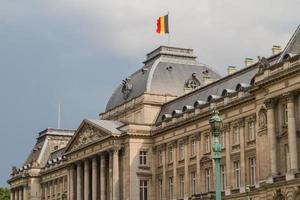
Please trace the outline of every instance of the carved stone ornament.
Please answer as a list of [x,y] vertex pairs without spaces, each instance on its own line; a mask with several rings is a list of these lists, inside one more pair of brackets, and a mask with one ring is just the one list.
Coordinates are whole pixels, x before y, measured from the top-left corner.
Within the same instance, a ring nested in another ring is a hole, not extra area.
[[78,135],[73,144],[71,148],[71,150],[79,149],[80,147],[99,139],[100,139],[103,134],[98,130],[94,129],[93,127],[89,125],[85,125],[82,130]]
[[270,64],[268,60],[264,57],[262,57],[258,56],[258,62],[259,72],[263,72],[264,70],[270,67]]
[[258,116],[259,119],[258,122],[260,130],[261,129],[262,129],[266,128],[267,122],[266,111],[263,107],[262,110],[261,108],[258,114],[259,118]]
[[133,88],[131,81],[131,79],[130,78],[126,78],[126,79],[122,81],[122,91],[121,89],[123,96],[123,97],[125,100],[128,99],[129,96],[132,90],[132,86]]
[[274,195],[273,200],[286,200],[287,198],[286,199],[285,195],[282,194],[281,189],[277,189]]

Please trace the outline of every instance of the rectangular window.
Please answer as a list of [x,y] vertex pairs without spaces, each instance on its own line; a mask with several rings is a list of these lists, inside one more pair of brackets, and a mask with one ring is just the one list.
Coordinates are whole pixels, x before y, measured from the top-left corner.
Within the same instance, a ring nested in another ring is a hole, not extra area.
[[184,160],[184,159],[185,155],[184,157],[185,152],[184,147],[185,149],[185,145],[182,141],[182,143],[180,143],[179,148],[179,160]]
[[210,137],[211,136],[207,135],[205,137],[205,153],[210,152]]
[[196,154],[196,140],[193,138],[191,141],[191,156],[195,156]]
[[159,179],[159,200],[162,200],[163,198],[163,186],[162,179]]
[[205,180],[206,192],[209,192],[211,189],[211,173],[210,168],[206,168],[205,171]]
[[144,180],[140,180],[140,200],[148,200],[148,181]]
[[168,148],[168,161],[169,163],[173,162],[173,148],[174,147],[170,146]]
[[283,119],[284,125],[287,125],[288,121],[288,114],[287,103],[284,103],[283,106]]
[[221,177],[221,190],[224,191],[225,189],[226,183],[225,170],[225,166],[224,165],[220,165]]
[[140,151],[140,165],[147,165],[147,151]]
[[223,132],[220,134],[220,143],[222,148],[225,148],[225,136]]
[[256,161],[255,157],[251,157],[253,158],[249,158],[249,164],[250,174],[249,172],[250,176],[250,185],[255,185],[256,181]]
[[248,121],[248,140],[250,141],[255,139],[256,138],[255,129],[255,122],[254,121],[250,121],[249,123]]
[[184,175],[180,175],[179,178],[179,182],[180,188],[179,189],[180,193],[180,197],[184,197]]
[[191,172],[191,192],[192,194],[196,194],[196,173],[195,172]]
[[233,128],[233,144],[240,144],[240,130],[238,126],[237,126]]
[[162,151],[160,148],[158,151],[158,164],[161,165],[162,165]]
[[174,198],[174,192],[173,181],[173,177],[169,177],[169,198],[170,200]]
[[240,187],[240,161],[234,161],[234,173],[235,183],[235,187],[238,188]]

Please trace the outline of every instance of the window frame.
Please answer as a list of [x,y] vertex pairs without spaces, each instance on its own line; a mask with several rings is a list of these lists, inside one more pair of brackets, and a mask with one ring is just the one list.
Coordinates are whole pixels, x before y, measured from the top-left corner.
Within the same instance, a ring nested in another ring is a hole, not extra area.
[[143,149],[145,150],[140,150],[139,157],[139,164],[142,166],[147,166],[148,164],[148,150]]
[[149,198],[148,199],[149,195],[149,189],[148,191],[149,187],[148,189],[149,184],[147,183],[150,181],[146,180],[140,180],[139,189],[140,194],[140,198],[138,199],[143,200],[148,200]]
[[236,188],[240,188],[241,184],[241,170],[240,161],[238,160],[234,161],[233,162],[234,172],[234,176],[235,186]]

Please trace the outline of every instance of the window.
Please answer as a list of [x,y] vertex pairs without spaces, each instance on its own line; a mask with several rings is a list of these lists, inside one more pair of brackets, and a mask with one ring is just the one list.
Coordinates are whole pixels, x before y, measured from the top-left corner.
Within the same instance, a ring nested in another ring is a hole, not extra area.
[[206,168],[205,171],[205,183],[206,191],[208,192],[212,189],[210,188],[211,186],[210,187],[211,183],[211,175],[210,168]]
[[249,158],[249,164],[250,174],[249,172],[250,176],[250,185],[255,185],[256,181],[256,160],[253,156],[252,158]]
[[225,170],[225,166],[224,165],[220,165],[221,177],[221,190],[224,191],[225,189],[226,183]]
[[249,141],[254,140],[256,138],[255,129],[255,122],[254,121],[250,121],[249,123],[248,121],[248,137]]
[[234,173],[235,183],[235,187],[238,188],[240,187],[240,161],[234,161]]
[[206,154],[208,152],[210,152],[210,137],[211,136],[207,135],[205,137],[205,150]]
[[147,151],[140,151],[140,165],[147,165]]
[[170,146],[168,148],[168,161],[169,163],[173,162],[173,148],[174,147]]
[[159,179],[159,200],[162,200],[163,198],[163,188],[162,185],[163,187],[162,179]]
[[225,148],[225,136],[223,132],[220,134],[220,143],[222,148]]
[[184,197],[184,175],[180,175],[179,178],[179,183],[180,189],[179,187],[180,197]]
[[173,199],[174,197],[174,192],[173,181],[173,177],[169,177],[169,199]]
[[233,144],[240,144],[240,131],[238,126],[237,126],[233,128]]
[[288,121],[288,114],[287,103],[284,103],[283,106],[283,121],[284,125],[287,125]]
[[148,181],[146,180],[140,180],[140,200],[148,200]]
[[158,164],[161,165],[162,165],[162,150],[160,150],[162,149],[158,150]]
[[193,138],[191,141],[191,156],[195,156],[196,152],[196,140]]
[[181,144],[180,142],[179,149],[179,160],[183,160],[184,158],[185,151],[184,150],[184,146],[185,148],[183,141]]
[[191,172],[191,192],[192,194],[196,194],[196,173],[195,172]]

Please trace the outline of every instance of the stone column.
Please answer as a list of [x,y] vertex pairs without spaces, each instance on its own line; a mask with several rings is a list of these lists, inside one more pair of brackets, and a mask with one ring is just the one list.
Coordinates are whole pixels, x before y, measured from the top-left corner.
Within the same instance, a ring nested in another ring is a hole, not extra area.
[[174,199],[177,199],[178,195],[177,182],[177,141],[174,141],[173,144],[172,148],[173,148],[173,174],[174,195]]
[[230,151],[231,153],[230,137],[231,133],[230,135],[231,130],[230,128],[230,124],[224,124],[224,128],[225,140],[226,160],[226,180],[225,195],[230,195],[231,193],[232,183],[231,166]]
[[19,200],[23,200],[23,187],[20,187],[19,190]]
[[157,182],[156,173],[157,161],[156,157],[157,153],[155,145],[153,148],[152,146],[152,156],[151,154],[152,158],[151,167],[152,172],[151,187],[150,196],[150,200],[154,200],[157,199],[158,193],[159,193],[158,190],[159,192],[157,185],[158,185]]
[[23,189],[23,200],[28,200],[28,191],[27,187],[29,186],[24,186]]
[[15,188],[14,191],[15,191],[14,194],[14,199],[16,200],[20,200],[18,199],[19,195],[18,192],[18,188]]
[[44,190],[44,199],[47,200],[48,198],[48,184],[46,183],[43,184]]
[[69,193],[68,197],[69,195],[69,200],[74,200],[75,198],[75,190],[74,192],[75,186],[75,180],[74,182],[75,172],[74,165],[72,165],[71,167],[70,165],[69,174]]
[[76,200],[82,200],[83,195],[82,194],[82,190],[83,190],[82,186],[83,180],[82,163],[78,162],[80,163],[77,163],[77,186],[76,188],[77,192],[77,196]]
[[105,187],[106,189],[105,173],[105,156],[103,155],[101,155],[100,160],[100,198],[101,200],[105,200],[106,198]]
[[288,95],[287,93],[287,100],[288,118],[288,142],[290,158],[290,173],[292,174],[297,171],[298,171],[298,165],[297,146],[297,135],[296,130],[295,111],[294,94],[289,93]]
[[[271,176],[273,176],[277,174],[277,142],[275,130],[275,124],[274,107],[274,103],[275,105],[274,99],[268,99],[265,103],[265,104],[267,108],[267,129],[270,145],[270,160],[271,172]],[[269,181],[273,182],[272,180]]]
[[185,173],[184,178],[184,196],[185,198],[183,199],[188,199],[189,195],[189,188],[190,190],[189,184],[190,186],[189,181],[189,165],[188,167],[189,159],[189,152],[188,150],[189,138],[187,137],[184,142],[184,155],[185,153],[184,160],[184,175]]
[[11,189],[10,192],[10,200],[15,200],[14,197],[14,190]]
[[89,161],[87,158],[84,162],[84,200],[89,200],[90,193],[89,186],[90,179],[89,168]]
[[200,178],[201,174],[200,161],[201,154],[200,153],[200,133],[197,133],[195,137],[196,141],[196,192],[195,190],[196,194],[197,194],[201,192],[200,189],[200,180],[201,182]]
[[119,148],[115,148],[117,149],[113,149],[113,156],[112,154],[113,158],[113,200],[119,200],[119,157],[118,152],[119,154]]
[[97,200],[97,193],[98,183],[97,179],[98,181],[97,166],[97,157],[93,157],[92,162],[92,200]]
[[241,193],[245,192],[246,171],[245,154],[245,142],[244,119],[240,119],[238,123],[240,134],[240,162],[241,166],[240,172],[241,176],[240,183],[240,191]]
[[162,197],[164,200],[167,199],[167,188],[166,173],[166,144],[164,144],[161,146],[162,160]]

